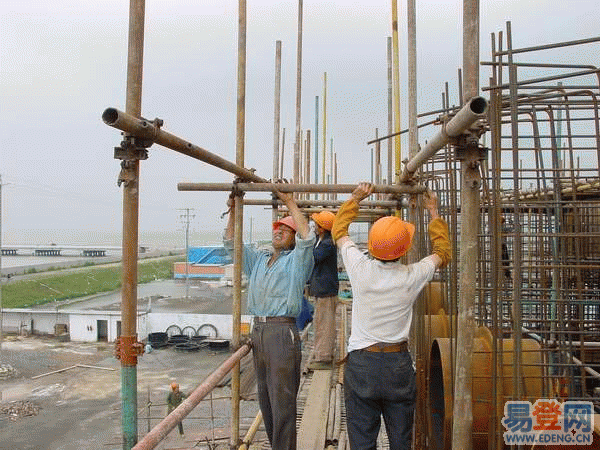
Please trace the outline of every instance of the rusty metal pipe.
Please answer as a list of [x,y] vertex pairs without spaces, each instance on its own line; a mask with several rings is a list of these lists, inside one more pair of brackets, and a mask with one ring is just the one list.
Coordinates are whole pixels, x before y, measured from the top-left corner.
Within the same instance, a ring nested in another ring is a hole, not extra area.
[[169,432],[175,428],[180,421],[184,419],[217,384],[221,380],[222,380],[243,357],[250,352],[250,345],[246,344],[241,347],[199,385],[183,402],[148,433],[132,450],[149,450],[153,449],[167,436]]
[[102,115],[103,122],[108,125],[137,137],[151,140],[155,143],[191,157],[202,161],[236,175],[242,179],[257,182],[265,182],[266,180],[256,175],[251,171],[229,161],[200,147],[186,141],[161,129],[152,122],[145,119],[139,119],[131,115],[114,108],[107,108]]
[[302,36],[303,14],[303,0],[298,0],[298,22],[297,45],[296,91],[296,127],[294,149],[293,172],[293,179],[296,183],[300,182],[300,157],[302,141],[301,134],[301,95],[302,73]]
[[[200,183],[180,182],[177,186],[179,191],[231,191],[235,187],[241,191],[254,192],[272,192],[276,191],[283,192],[339,193],[352,193],[357,186],[356,184],[340,184],[336,185],[324,184],[301,184],[271,183],[260,181],[255,183]],[[425,192],[426,186],[395,185],[393,186],[385,185],[375,185],[372,193],[395,194],[419,194]]]
[[[275,82],[274,105],[274,143],[273,166],[273,180],[276,180],[280,178],[279,173],[279,151],[280,133],[281,111],[281,56],[282,44],[280,40],[276,40],[275,72]],[[276,212],[274,209],[272,219],[276,221]]]
[[471,99],[428,143],[412,158],[407,162],[400,178],[400,183],[406,183],[419,168],[430,158],[448,143],[450,138],[458,136],[464,132],[479,119],[483,118],[487,109],[487,100],[482,97],[478,96]]
[[[136,343],[137,339],[137,273],[139,217],[139,160],[124,161],[122,172],[126,173],[129,181],[124,183],[123,194],[122,243],[122,294],[121,311],[122,335],[117,340],[117,353],[121,362],[121,389],[123,450],[129,450],[137,441],[138,424],[137,419],[137,358],[139,347]],[[134,118],[141,115],[145,6],[145,0],[130,0],[129,16],[126,107],[127,114]]]
[[[238,0],[238,53],[237,76],[237,103],[236,126],[236,171],[245,171],[245,125],[246,83],[246,52],[247,18],[246,0]],[[240,344],[241,302],[243,230],[243,203],[235,201],[235,212],[234,235],[234,263],[233,286],[232,323],[233,332],[232,340],[233,348],[238,348]],[[239,444],[240,400],[240,366],[239,361],[232,366],[231,393],[231,424],[230,447],[233,448]]]
[[[344,203],[344,200],[297,200],[296,203],[299,208],[311,207],[313,208],[322,207],[336,209]],[[404,208],[408,206],[408,199],[403,198],[398,201],[388,200],[366,201],[361,201],[360,206],[365,208],[374,207],[395,208],[400,207]],[[272,206],[274,202],[281,207],[284,203],[279,200],[245,199],[243,201],[244,205],[253,206]]]

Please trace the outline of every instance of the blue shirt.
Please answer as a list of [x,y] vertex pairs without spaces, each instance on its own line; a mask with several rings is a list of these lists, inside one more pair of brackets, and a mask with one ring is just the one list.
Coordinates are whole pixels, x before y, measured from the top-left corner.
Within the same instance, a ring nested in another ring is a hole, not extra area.
[[[307,238],[303,240],[297,232],[295,238],[296,245],[294,249],[280,252],[279,256],[269,267],[267,264],[272,255],[270,252],[256,249],[246,245],[243,250],[242,269],[249,279],[247,306],[249,314],[260,316],[281,316],[296,317],[300,314],[304,289],[313,269],[313,248],[315,241],[315,233],[311,230]],[[230,253],[233,249],[233,240],[224,240],[224,246]]]

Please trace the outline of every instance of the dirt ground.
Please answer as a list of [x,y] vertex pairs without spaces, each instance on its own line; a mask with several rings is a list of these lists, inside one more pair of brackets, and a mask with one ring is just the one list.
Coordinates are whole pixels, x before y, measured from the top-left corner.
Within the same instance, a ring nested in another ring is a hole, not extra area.
[[[0,411],[26,402],[29,411],[38,411],[32,416],[16,417],[0,412],[0,450],[73,450],[122,449],[122,438],[120,388],[120,362],[113,357],[113,344],[99,343],[88,344],[60,342],[55,338],[4,336],[0,355],[0,363],[11,366],[17,373],[15,377],[0,381]],[[139,358],[137,374],[138,380],[138,431],[140,438],[164,417],[166,410],[165,402],[170,382],[177,379],[183,392],[190,392],[196,387],[229,356],[230,352],[217,352],[206,349],[190,353],[175,351],[172,347],[153,351]],[[229,386],[214,389],[211,400],[209,395],[183,422],[185,437],[180,437],[176,428],[157,448],[163,450],[185,448],[227,448],[230,422]],[[258,411],[258,404],[254,401],[241,401],[241,435],[249,427]],[[213,439],[219,446],[208,446]],[[68,368],[58,373],[47,373]],[[93,367],[81,367],[76,364]]]

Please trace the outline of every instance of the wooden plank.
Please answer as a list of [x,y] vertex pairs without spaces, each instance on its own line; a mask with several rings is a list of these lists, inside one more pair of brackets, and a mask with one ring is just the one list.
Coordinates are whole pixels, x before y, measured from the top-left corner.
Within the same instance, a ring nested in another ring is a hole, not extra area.
[[315,370],[313,374],[309,391],[304,411],[298,431],[297,450],[322,450],[325,445],[326,433],[328,416],[331,378],[332,370]]

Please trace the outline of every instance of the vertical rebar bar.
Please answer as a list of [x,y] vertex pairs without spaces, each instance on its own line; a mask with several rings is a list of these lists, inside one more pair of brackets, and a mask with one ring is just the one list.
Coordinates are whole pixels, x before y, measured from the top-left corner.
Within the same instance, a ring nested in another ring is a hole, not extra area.
[[[122,341],[122,354],[134,356],[121,359],[122,421],[123,443],[123,450],[130,450],[137,442],[138,425],[137,420],[137,357],[132,345],[137,339],[136,333],[137,305],[137,268],[139,205],[139,160],[122,161],[122,170],[127,172],[128,182],[123,184],[123,224],[122,277],[121,327],[122,336],[128,337]],[[136,117],[141,116],[145,4],[145,0],[130,0],[129,17],[126,112]]]
[[[311,184],[311,166],[310,168],[311,162],[311,129],[307,130],[306,131],[305,157],[305,175],[304,184]],[[310,198],[310,194],[306,193],[305,198],[308,199]]]
[[[374,176],[375,184],[381,184],[381,143],[378,139],[375,145],[375,153],[374,172]],[[378,129],[376,127],[375,132],[376,140],[379,136]]]
[[[519,186],[517,182],[520,178],[519,173],[519,133],[518,112],[517,69],[513,63],[511,22],[506,22],[506,31],[509,84],[509,94],[511,125],[512,167],[514,181],[513,188],[514,239],[513,252],[513,260],[522,261],[521,218],[519,200]],[[514,280],[513,287],[513,330],[521,330],[522,326],[521,282],[522,276],[521,265],[516,265],[513,275]],[[521,375],[522,371],[522,350],[521,333],[515,333],[514,351],[515,355],[513,369],[514,394],[517,398],[521,398],[523,388]]]

